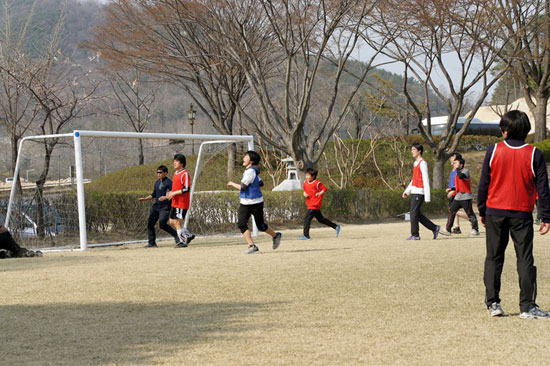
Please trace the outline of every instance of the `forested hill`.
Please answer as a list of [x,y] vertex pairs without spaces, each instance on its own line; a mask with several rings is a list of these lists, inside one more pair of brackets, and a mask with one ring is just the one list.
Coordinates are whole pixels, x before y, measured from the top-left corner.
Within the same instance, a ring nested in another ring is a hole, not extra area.
[[[48,46],[54,28],[58,21],[65,1],[55,0],[0,0],[2,4],[6,1],[9,5],[7,13],[3,10],[0,14],[0,32],[5,29],[6,20],[12,25],[12,41],[17,41],[17,38],[24,34],[23,45],[26,54],[39,54],[42,49]],[[103,21],[103,13],[102,9],[105,5],[105,1],[93,0],[67,0],[63,21],[61,43],[61,51],[79,63],[93,69],[99,65],[95,54],[78,46],[93,38],[93,29]],[[162,129],[165,124],[171,125],[179,120],[185,119],[185,112],[181,105],[188,106],[192,100],[176,87],[170,87],[164,97],[160,98],[151,124],[152,128]],[[403,78],[399,75],[381,69],[377,69],[370,72],[368,78],[369,83],[362,88],[362,94],[377,94],[376,88],[371,85],[380,85],[380,80],[384,80],[384,85],[391,85],[397,95],[401,93]],[[446,114],[444,104],[434,97],[431,102],[432,114],[437,115]],[[358,61],[352,61],[349,66],[351,73],[359,74],[365,63]],[[340,86],[345,90],[346,84],[354,85],[356,80],[348,74],[343,77],[344,85]],[[421,86],[415,80],[410,80],[409,85],[418,85],[418,93],[412,93],[413,97],[422,98]],[[404,97],[396,96],[397,104],[404,105],[405,101]],[[322,67],[326,72],[330,72],[331,66],[328,62]],[[31,14],[31,20],[25,34],[23,30]]]

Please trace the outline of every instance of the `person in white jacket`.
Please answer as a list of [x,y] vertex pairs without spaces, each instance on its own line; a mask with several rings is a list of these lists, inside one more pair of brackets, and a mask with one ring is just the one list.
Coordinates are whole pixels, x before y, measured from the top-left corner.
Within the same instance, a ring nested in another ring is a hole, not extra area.
[[431,201],[430,192],[428,166],[426,162],[422,157],[423,147],[420,143],[414,143],[411,147],[411,151],[412,155],[415,160],[413,167],[413,174],[412,179],[402,196],[404,198],[411,196],[410,216],[411,228],[411,236],[405,240],[420,240],[419,229],[419,222],[428,229],[433,232],[433,239],[436,239],[439,233],[440,226],[434,224],[434,223],[421,213],[422,203]]

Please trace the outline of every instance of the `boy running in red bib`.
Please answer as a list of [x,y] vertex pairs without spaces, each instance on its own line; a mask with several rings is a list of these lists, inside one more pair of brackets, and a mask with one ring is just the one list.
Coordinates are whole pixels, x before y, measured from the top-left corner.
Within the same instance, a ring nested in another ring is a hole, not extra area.
[[183,225],[184,220],[190,204],[190,177],[189,172],[185,169],[186,163],[186,157],[182,154],[176,154],[174,157],[174,167],[175,171],[172,182],[172,190],[165,195],[162,199],[172,199],[170,214],[170,225],[176,228],[178,236],[181,241],[175,246],[178,248],[185,248],[195,237],[195,235],[188,231]]
[[299,237],[299,240],[309,240],[310,238],[309,232],[311,223],[314,217],[318,222],[331,227],[336,230],[336,237],[338,237],[341,230],[341,226],[334,223],[322,215],[321,210],[324,194],[327,190],[326,186],[321,183],[317,178],[318,171],[316,169],[308,168],[305,173],[306,180],[304,181],[303,188],[303,194],[306,199],[306,203],[308,210],[304,223],[303,236]]
[[471,236],[479,236],[479,231],[477,218],[473,210],[472,203],[473,195],[471,191],[471,180],[470,171],[464,168],[465,160],[460,157],[454,160],[453,165],[456,172],[455,177],[455,189],[451,191],[454,197],[450,206],[448,219],[445,230],[440,230],[440,234],[445,235],[451,235],[451,230],[458,211],[462,208],[467,214],[472,226]]

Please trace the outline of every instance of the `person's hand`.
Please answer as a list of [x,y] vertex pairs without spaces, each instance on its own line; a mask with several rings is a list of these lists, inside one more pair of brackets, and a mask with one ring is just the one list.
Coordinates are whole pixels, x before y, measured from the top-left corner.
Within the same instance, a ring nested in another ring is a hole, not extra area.
[[545,223],[543,222],[540,226],[539,231],[540,235],[545,235],[550,229],[550,223]]
[[160,198],[159,196],[159,201],[164,201],[168,199],[166,196],[161,196]]
[[172,199],[174,196],[174,192],[171,191],[167,193],[165,197],[168,199]]
[[450,199],[453,197],[453,192],[451,191],[450,190],[447,194],[447,198]]
[[142,197],[138,199],[138,202],[142,202],[147,200],[147,198],[146,197]]
[[309,196],[306,192],[303,192],[303,196],[306,198],[310,197]]
[[485,216],[480,216],[481,225],[484,227],[486,227],[486,221]]
[[446,191],[447,193],[451,191],[451,188],[446,188]]
[[407,194],[405,193],[403,193],[402,196],[402,198],[405,198],[403,199],[407,198]]
[[227,184],[227,186],[233,186],[234,183],[231,181],[230,180]]
[[319,192],[315,193],[315,196],[318,197],[324,194],[324,191]]

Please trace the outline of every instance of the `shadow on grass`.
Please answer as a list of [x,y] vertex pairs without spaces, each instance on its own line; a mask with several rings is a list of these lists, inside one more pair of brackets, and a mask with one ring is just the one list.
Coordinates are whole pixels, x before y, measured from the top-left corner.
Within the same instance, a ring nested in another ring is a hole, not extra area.
[[218,303],[172,303],[152,304],[120,303],[28,305],[13,305],[0,307],[2,326],[0,338],[2,345],[2,365],[110,365],[115,364],[148,365],[165,357],[169,360],[175,352],[184,352],[193,348],[195,344],[221,342],[239,337],[239,333],[251,331],[255,326],[249,323],[249,317],[259,310],[276,306],[277,304],[242,302],[220,302]]
[[268,251],[261,252],[263,253],[261,254],[266,254],[285,253],[293,253],[314,252],[335,251],[351,250],[354,248],[347,247],[343,247],[341,248],[328,248],[308,249],[284,250]]

